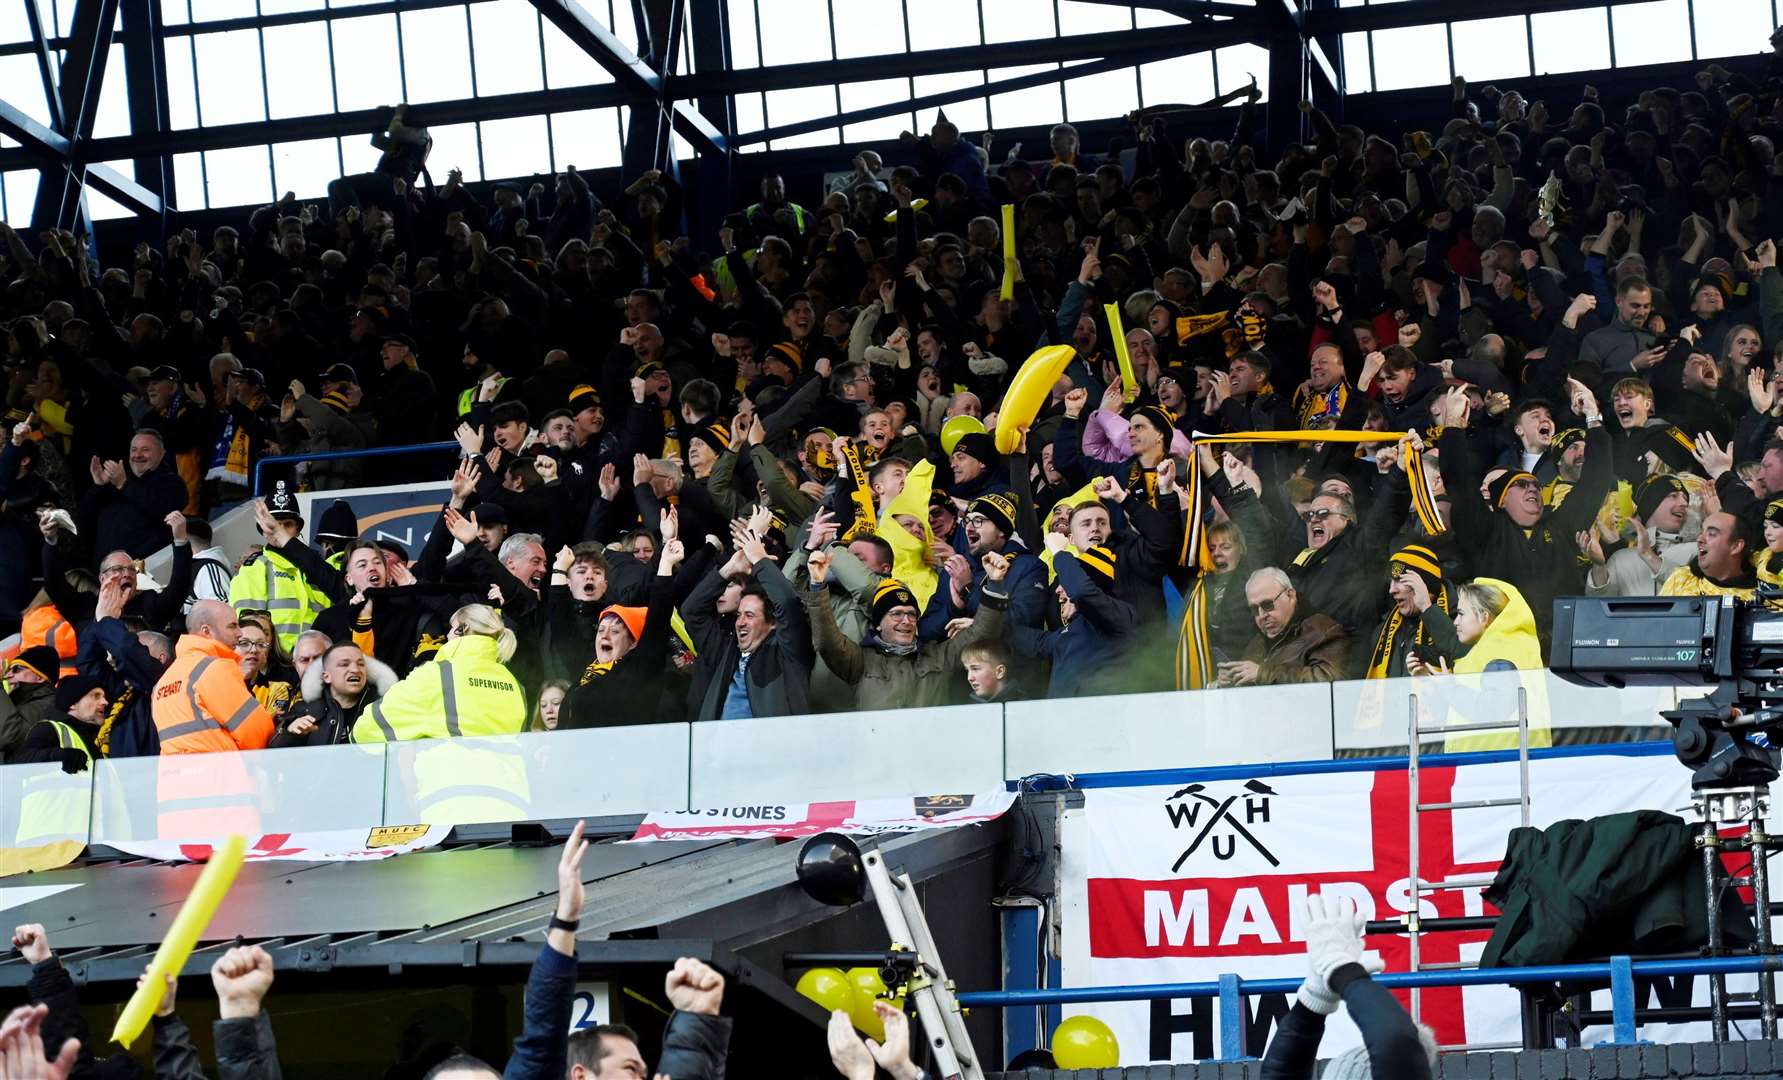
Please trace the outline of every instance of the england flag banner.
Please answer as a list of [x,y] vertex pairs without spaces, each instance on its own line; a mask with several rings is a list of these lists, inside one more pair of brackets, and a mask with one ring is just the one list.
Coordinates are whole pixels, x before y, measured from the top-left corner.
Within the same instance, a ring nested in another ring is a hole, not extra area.
[[[1371,920],[1395,919],[1417,904],[1424,917],[1496,914],[1477,887],[1414,895],[1409,872],[1410,809],[1407,771],[1395,768],[1370,771],[1285,773],[1269,769],[1248,778],[1231,769],[1209,770],[1207,780],[1152,787],[1088,788],[1082,809],[1067,812],[1064,824],[1063,986],[1074,987],[1216,981],[1225,972],[1247,979],[1300,978],[1306,973],[1304,907],[1308,894],[1350,897]],[[1602,753],[1538,758],[1529,762],[1533,827],[1638,809],[1658,809],[1690,818],[1689,772],[1668,753],[1606,747]],[[1065,1006],[1064,1013],[1098,1016],[1116,1032],[1123,1067],[1216,1058],[1220,1044],[1217,998]],[[1419,878],[1425,882],[1496,873],[1520,814],[1514,806],[1419,813]],[[1423,990],[1421,1014],[1444,1046],[1519,1040],[1521,999],[1515,989],[1498,985]],[[1420,769],[1420,801],[1428,804],[1517,797],[1519,763],[1511,762]],[[1483,932],[1426,933],[1421,940],[1422,965],[1478,959],[1490,934]],[[1260,1056],[1277,1021],[1294,1002],[1290,994],[1247,997],[1247,1052]],[[1636,981],[1643,1004],[1707,1004],[1707,978]],[[1391,972],[1410,970],[1409,938],[1382,933],[1365,942]],[[1329,1022],[1321,1057],[1361,1044],[1358,1031],[1341,1012]],[[1641,1037],[1658,1042],[1707,1037],[1707,1024],[1645,1026]],[[1586,1029],[1584,1046],[1608,1038],[1608,1029]],[[1756,985],[1749,977],[1729,979],[1730,987]],[[1605,991],[1595,1006],[1609,1008]]]

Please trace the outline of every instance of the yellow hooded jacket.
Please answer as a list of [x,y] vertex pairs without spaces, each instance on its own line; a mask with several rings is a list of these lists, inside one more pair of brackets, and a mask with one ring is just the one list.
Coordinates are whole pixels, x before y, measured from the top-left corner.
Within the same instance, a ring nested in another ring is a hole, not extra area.
[[[1544,659],[1532,610],[1518,589],[1504,580],[1483,577],[1474,579],[1476,583],[1494,587],[1508,597],[1505,609],[1491,622],[1470,649],[1455,661],[1452,671],[1459,676],[1475,676],[1469,681],[1478,688],[1482,681],[1478,678],[1495,662],[1508,663],[1519,672],[1529,719],[1529,743],[1531,747],[1551,746],[1550,718],[1545,687]],[[1448,752],[1505,749],[1514,749],[1518,743],[1515,730],[1461,733],[1447,738],[1443,748]],[[1503,696],[1495,690],[1490,694],[1482,692],[1474,699],[1477,704],[1488,705],[1488,709],[1450,709],[1449,724],[1515,721],[1515,711],[1504,714],[1489,705]]]
[[[893,576],[907,587],[916,598],[922,611],[926,611],[940,584],[939,575],[930,564],[930,546],[935,540],[928,522],[929,501],[933,485],[934,464],[925,459],[909,470],[903,490],[881,511],[877,532],[893,550]],[[919,541],[895,520],[903,514],[921,521],[924,539]]]

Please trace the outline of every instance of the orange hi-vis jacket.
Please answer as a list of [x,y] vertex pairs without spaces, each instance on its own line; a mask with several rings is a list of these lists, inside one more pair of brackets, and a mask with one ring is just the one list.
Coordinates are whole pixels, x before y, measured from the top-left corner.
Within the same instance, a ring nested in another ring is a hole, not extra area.
[[265,749],[274,730],[273,718],[248,689],[238,667],[239,659],[234,650],[211,638],[189,634],[180,636],[175,648],[175,658],[155,687],[151,712],[160,736],[162,755]]
[[75,662],[78,645],[74,628],[53,604],[44,604],[27,612],[23,619],[20,632],[20,650],[44,644],[56,649],[61,661],[60,677],[66,677],[78,674]]

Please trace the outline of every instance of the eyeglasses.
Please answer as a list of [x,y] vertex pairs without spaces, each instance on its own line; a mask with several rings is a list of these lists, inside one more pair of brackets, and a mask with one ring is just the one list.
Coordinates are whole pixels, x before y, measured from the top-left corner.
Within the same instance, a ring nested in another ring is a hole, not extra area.
[[968,514],[964,519],[964,523],[969,526],[980,527],[991,524],[990,519],[982,514]]
[[894,622],[900,623],[905,622],[915,622],[919,619],[917,613],[911,610],[905,609],[895,609],[887,613],[886,618]]
[[243,639],[238,641],[236,648],[241,652],[260,652],[267,651],[270,643]]
[[134,572],[135,568],[133,564],[126,563],[102,568],[99,573],[101,577],[120,575],[127,573]]
[[1254,617],[1260,614],[1269,614],[1274,612],[1276,603],[1290,590],[1285,585],[1275,596],[1254,604],[1246,604]]
[[1348,519],[1340,510],[1329,508],[1321,508],[1304,511],[1300,515],[1302,521],[1307,523],[1322,522],[1334,515]]

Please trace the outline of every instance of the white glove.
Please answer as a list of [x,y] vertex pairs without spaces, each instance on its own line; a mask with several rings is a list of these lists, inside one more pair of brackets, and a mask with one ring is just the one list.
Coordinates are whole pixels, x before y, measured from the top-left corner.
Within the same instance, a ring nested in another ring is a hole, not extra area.
[[969,370],[974,374],[983,377],[999,376],[1007,372],[1009,364],[1001,358],[991,354],[981,354],[968,360]]
[[1307,897],[1307,944],[1310,975],[1329,994],[1328,981],[1331,973],[1346,963],[1362,963],[1364,947],[1363,937],[1367,920],[1349,897],[1325,898],[1321,893]]
[[1309,976],[1302,984],[1297,993],[1297,1000],[1311,1011],[1319,1015],[1328,1016],[1336,1012],[1341,1003],[1340,997],[1327,986],[1323,979],[1316,976]]

